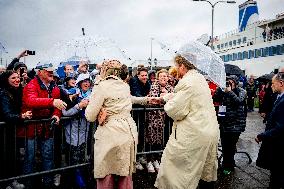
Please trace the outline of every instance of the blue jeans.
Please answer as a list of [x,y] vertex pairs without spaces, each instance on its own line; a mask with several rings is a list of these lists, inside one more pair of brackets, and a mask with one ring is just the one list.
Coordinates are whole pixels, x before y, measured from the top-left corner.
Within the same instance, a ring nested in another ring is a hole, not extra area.
[[[38,147],[40,148],[42,161],[42,170],[44,171],[53,169],[54,165],[53,157],[54,147],[53,148],[54,140],[52,139],[36,139],[38,140],[32,139],[27,139],[25,149],[25,157],[23,169],[24,174],[34,173],[35,160],[35,156],[37,148]],[[51,184],[53,180],[52,177],[48,176],[44,176],[43,179],[44,184],[48,184],[47,185]]]

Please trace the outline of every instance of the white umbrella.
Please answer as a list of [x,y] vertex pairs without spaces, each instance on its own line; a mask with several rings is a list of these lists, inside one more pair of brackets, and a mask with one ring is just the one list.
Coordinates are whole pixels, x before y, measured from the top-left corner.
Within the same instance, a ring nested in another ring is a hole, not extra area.
[[226,76],[224,63],[220,57],[216,54],[208,47],[196,41],[190,41],[181,47],[177,52],[177,54],[179,54],[185,58],[193,64],[200,71],[207,75],[209,79],[213,81],[215,83],[222,88],[226,88]]

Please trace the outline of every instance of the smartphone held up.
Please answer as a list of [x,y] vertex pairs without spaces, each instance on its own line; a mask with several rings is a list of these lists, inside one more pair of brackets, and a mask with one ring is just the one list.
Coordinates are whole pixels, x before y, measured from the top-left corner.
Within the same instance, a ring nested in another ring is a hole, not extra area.
[[35,55],[35,51],[27,50],[26,49],[26,54],[29,55]]

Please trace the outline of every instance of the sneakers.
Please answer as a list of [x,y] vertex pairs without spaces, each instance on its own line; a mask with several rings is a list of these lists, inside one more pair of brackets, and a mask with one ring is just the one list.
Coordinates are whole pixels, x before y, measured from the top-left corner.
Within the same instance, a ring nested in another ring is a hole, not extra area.
[[137,162],[135,166],[137,170],[143,170],[144,169],[140,162]]
[[152,162],[148,162],[147,167],[148,172],[151,173],[155,173],[155,170],[153,165]]
[[158,161],[159,160],[155,160],[153,163],[154,167],[158,173],[160,166],[160,165]]
[[54,177],[54,184],[56,187],[60,185],[60,181],[61,175],[60,174],[56,174]]
[[19,183],[17,180],[14,180],[11,185],[13,189],[24,189],[25,188],[24,184]]

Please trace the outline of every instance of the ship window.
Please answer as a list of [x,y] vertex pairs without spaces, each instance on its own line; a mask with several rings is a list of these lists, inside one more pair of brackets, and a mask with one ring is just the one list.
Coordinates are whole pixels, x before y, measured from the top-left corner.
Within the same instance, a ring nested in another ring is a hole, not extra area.
[[229,42],[229,47],[232,47],[232,41]]
[[269,55],[269,56],[273,56],[273,51],[272,47],[273,46],[269,47],[269,53],[268,51]]
[[233,40],[233,46],[236,46],[236,40]]
[[276,55],[277,53],[277,49],[275,45],[274,47],[273,45],[272,50],[273,55]]
[[225,48],[227,48],[228,47],[228,43],[226,42],[225,44]]
[[220,50],[220,45],[217,45],[218,50]]
[[281,49],[280,53],[283,54],[284,54],[284,43],[281,48]]
[[233,53],[233,61],[237,60],[237,56],[238,58],[237,54],[238,53]]
[[254,51],[253,50],[249,50],[249,58],[248,56],[249,59],[254,58]]
[[232,61],[232,54],[229,54],[229,61]]
[[264,57],[268,56],[269,51],[269,47],[266,47],[264,50],[263,55]]
[[261,57],[264,57],[264,48],[262,48],[260,49],[261,53]]
[[238,54],[238,60],[242,60],[242,53],[240,51]]
[[246,37],[243,37],[243,43],[246,43],[247,39]]
[[248,57],[248,53],[249,52],[245,51],[243,53],[243,59],[247,59]]
[[221,44],[221,49],[223,49],[224,45],[225,44]]
[[281,55],[282,54],[281,51],[281,47],[282,46],[278,45],[276,47],[276,53],[277,55]]
[[227,59],[227,55],[224,55],[224,62],[225,62],[229,61]]
[[261,56],[261,50],[259,49],[255,49],[255,58],[257,58]]
[[238,39],[238,42],[237,42],[239,46],[241,43],[241,39]]

